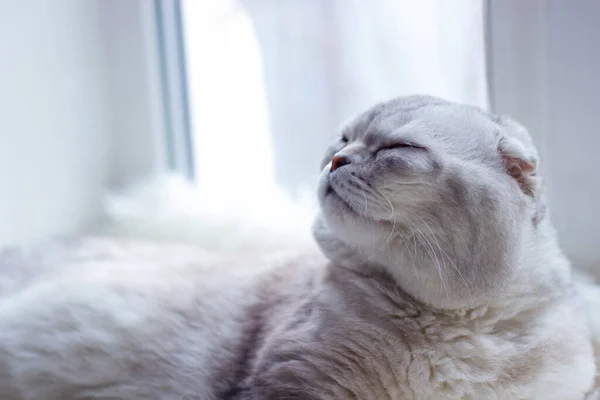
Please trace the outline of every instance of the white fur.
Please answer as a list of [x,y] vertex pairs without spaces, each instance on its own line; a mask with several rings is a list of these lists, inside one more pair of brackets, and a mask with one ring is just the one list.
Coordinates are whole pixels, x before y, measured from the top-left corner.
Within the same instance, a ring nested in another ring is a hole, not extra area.
[[189,243],[207,249],[231,252],[240,251],[271,251],[291,248],[296,250],[316,248],[310,230],[317,208],[312,193],[308,196],[303,189],[298,197],[293,197],[280,188],[273,186],[254,192],[239,193],[240,197],[211,192],[205,192],[185,179],[175,174],[164,174],[151,177],[123,191],[109,194],[105,208],[106,220],[96,233],[168,242]]
[[[419,255],[394,235],[396,225],[378,221],[372,232],[361,230],[358,217],[346,218],[357,203],[340,210],[323,202],[326,191],[321,189],[322,211],[330,221],[317,220],[316,233],[321,246],[335,262],[330,267],[304,232],[310,220],[307,211],[283,196],[265,205],[264,197],[208,201],[191,188],[171,180],[165,189],[148,183],[138,188],[142,201],[125,197],[111,200],[109,212],[112,222],[103,232],[173,241],[184,240],[211,249],[228,250],[229,255],[215,255],[199,248],[145,244],[123,240],[82,240],[54,244],[40,252],[3,253],[0,263],[0,400],[148,399],[175,400],[306,398],[335,399],[354,397],[361,399],[533,399],[578,400],[591,393],[595,369],[589,332],[599,334],[600,322],[592,306],[600,303],[600,289],[581,281],[573,291],[568,262],[562,257],[547,219],[534,229],[528,218],[513,219],[516,214],[489,214],[524,225],[520,242],[505,248],[517,256],[499,260],[516,269],[495,276],[505,284],[485,287],[469,299],[470,291],[440,291],[440,284],[450,283],[460,290],[461,280],[446,282],[422,269],[414,271],[420,282],[413,279],[411,267],[426,267],[434,249]],[[501,196],[518,194],[518,187],[500,169],[500,164],[491,162],[474,177],[492,189],[498,179],[509,192],[494,189]],[[388,220],[421,205],[405,193],[397,197],[399,213],[381,214]],[[438,101],[418,99],[437,111],[426,115],[428,121],[456,122],[456,115],[440,118]],[[422,153],[410,153],[418,172],[429,170]],[[292,249],[303,254],[272,257],[253,254]],[[458,251],[471,252],[470,246],[441,248],[438,242],[439,251],[450,252],[450,263]],[[522,198],[529,216],[536,214],[535,198]],[[241,397],[227,397],[228,388],[244,384]],[[511,210],[512,204],[500,202],[490,205]],[[444,104],[461,118],[463,109]],[[489,263],[472,265],[480,269],[498,260],[488,256]],[[241,205],[240,213],[232,213],[231,203]],[[491,223],[482,235],[498,227]],[[381,247],[375,235],[385,238]],[[460,122],[472,117],[470,110]],[[469,267],[469,257],[461,259]]]
[[[300,250],[316,249],[309,230],[315,210],[315,204],[305,198],[295,199],[285,194],[281,189],[273,188],[270,192],[246,197],[244,202],[231,202],[201,193],[190,183],[177,175],[163,175],[145,180],[123,192],[109,194],[106,205],[107,224],[103,226],[100,232],[114,235],[171,242],[190,243],[206,249],[217,249],[229,252],[251,251],[256,252],[291,249]],[[589,275],[580,272],[575,274],[575,281],[587,303],[594,349],[600,363],[600,289]],[[591,393],[586,399],[593,400],[597,394]],[[565,371],[566,375],[578,376],[571,371]],[[595,385],[600,386],[600,378]]]

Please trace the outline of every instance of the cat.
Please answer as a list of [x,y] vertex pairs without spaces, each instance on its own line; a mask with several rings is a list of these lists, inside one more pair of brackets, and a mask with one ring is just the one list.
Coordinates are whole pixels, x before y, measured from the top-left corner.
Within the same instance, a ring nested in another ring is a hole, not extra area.
[[31,251],[5,251],[0,258],[0,396],[1,400],[143,399],[247,400],[278,399],[583,399],[593,388],[596,370],[586,304],[571,277],[570,264],[561,251],[546,208],[537,152],[526,130],[512,119],[428,96],[408,96],[375,105],[348,123],[323,159],[317,193],[320,209],[312,228],[321,253],[221,256],[185,246],[156,245],[121,239],[81,238]]

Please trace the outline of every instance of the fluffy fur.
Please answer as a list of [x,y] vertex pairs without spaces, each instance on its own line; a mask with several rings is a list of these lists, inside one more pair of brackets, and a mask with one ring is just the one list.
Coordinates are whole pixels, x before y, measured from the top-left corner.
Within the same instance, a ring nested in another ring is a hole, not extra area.
[[49,245],[44,249],[6,251],[0,260],[0,398],[9,400],[54,399],[462,399],[581,399],[593,389],[595,371],[588,304],[597,296],[594,286],[576,287],[571,278],[569,265],[559,248],[545,207],[536,151],[524,129],[514,122],[476,109],[428,97],[412,96],[377,105],[352,121],[324,158],[318,193],[320,212],[314,225],[314,237],[329,261],[314,251],[270,257],[238,253],[225,257],[182,246],[159,246],[122,240],[87,239]]
[[309,229],[318,208],[312,190],[306,189],[299,190],[299,196],[293,197],[279,187],[273,186],[259,190],[260,195],[254,194],[240,197],[229,192],[207,191],[177,175],[170,174],[151,177],[123,190],[109,195],[106,202],[104,223],[94,229],[93,234],[138,238],[158,242],[191,244],[209,250],[224,253],[254,252],[269,253],[287,250],[301,250],[312,251],[317,247]]

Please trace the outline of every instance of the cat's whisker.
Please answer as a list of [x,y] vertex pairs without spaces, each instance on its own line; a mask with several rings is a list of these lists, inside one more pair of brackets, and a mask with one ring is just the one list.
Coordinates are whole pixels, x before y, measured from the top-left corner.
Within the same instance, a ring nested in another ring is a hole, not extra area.
[[[368,200],[366,195],[364,189],[361,189],[361,192],[364,198],[365,204],[365,211],[364,209],[365,215],[369,215],[368,212]],[[372,232],[372,241],[374,245],[376,240],[375,237],[375,229],[374,220],[373,222],[372,218],[369,218],[370,223]]]
[[396,224],[395,220],[392,225],[392,229],[389,235],[382,245],[372,254],[367,258],[367,262],[371,260],[389,243],[395,232]]
[[371,197],[372,200],[377,198],[376,193],[366,184],[360,179],[356,177],[348,182],[348,190],[354,194],[362,196],[365,204],[364,213],[366,217],[368,214],[368,197]]
[[[350,183],[344,188],[354,195],[358,192],[363,197],[364,201],[364,208],[363,217],[365,217],[371,227],[372,235],[372,242],[374,246],[376,242],[375,235],[375,222],[372,217],[369,216],[369,206],[368,199],[365,187],[362,185],[360,180],[356,180],[348,182]],[[372,197],[372,193],[368,193],[371,195]]]
[[368,201],[365,193],[363,192],[365,191],[361,191],[362,194],[364,198],[365,204],[365,215],[368,215]]
[[[417,250],[417,246],[418,246],[416,234],[412,234],[411,236],[411,240],[413,245],[413,252],[408,251],[411,256],[412,264],[412,265],[414,269],[418,270],[419,266],[418,263]],[[415,230],[412,225],[409,221],[405,221],[410,229],[414,232]],[[406,244],[407,251],[408,250],[410,250],[408,246],[408,244]]]
[[[444,256],[450,261],[450,263],[461,279],[465,285],[465,287],[467,290],[470,298],[472,299],[471,287],[460,271],[460,270],[456,264],[449,255],[448,255],[440,244],[435,234],[428,223],[421,217],[417,215],[417,216],[430,232],[431,236],[440,252],[443,261]],[[444,265],[445,267],[445,262]]]
[[[371,260],[374,257],[389,243],[393,236],[395,232],[396,226],[396,220],[392,218],[392,229],[386,240],[384,242],[376,251],[367,258],[367,262]],[[380,193],[383,198],[387,201],[391,208],[392,215],[394,215],[394,209],[393,205],[389,199],[382,193]]]
[[389,199],[386,195],[380,192],[378,193],[386,200],[390,207],[390,216],[387,218],[393,219],[395,222],[395,218],[393,218],[395,215],[395,209],[392,202]]
[[432,244],[423,231],[414,223],[412,226],[421,238],[424,239],[425,243],[421,242],[421,244],[426,244],[424,246],[427,252],[435,266],[438,272],[441,284],[445,291],[448,296],[448,292],[449,293],[446,281],[443,276],[443,268],[440,263],[439,259]]
[[396,227],[396,219],[394,218],[395,214],[395,210],[393,204],[389,199],[389,198],[382,193],[380,193],[390,206],[391,210],[390,218],[392,222],[392,230],[389,237],[387,239],[384,244],[384,247],[391,239],[393,234]]
[[[362,184],[361,186],[361,181],[357,179],[356,184],[357,184],[357,188],[363,196],[365,204],[364,213],[367,217],[369,215],[368,210],[368,199],[366,194],[366,190]],[[374,245],[376,241],[375,236],[375,225],[373,220],[369,216],[369,221],[371,226],[372,234],[372,242]]]

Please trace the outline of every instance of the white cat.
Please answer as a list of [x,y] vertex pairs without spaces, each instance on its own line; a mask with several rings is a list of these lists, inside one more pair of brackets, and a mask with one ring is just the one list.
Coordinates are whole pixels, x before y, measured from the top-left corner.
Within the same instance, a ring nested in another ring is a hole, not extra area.
[[594,387],[595,367],[586,304],[572,281],[569,264],[560,251],[544,203],[536,151],[524,129],[511,120],[431,97],[411,96],[376,105],[349,124],[324,158],[318,193],[321,211],[314,225],[314,235],[324,254],[302,254],[269,258],[252,255],[216,256],[184,246],[161,246],[117,240],[88,239],[53,245],[31,253],[7,252],[0,258],[0,398],[7,400],[136,399],[544,399],[583,399]]

